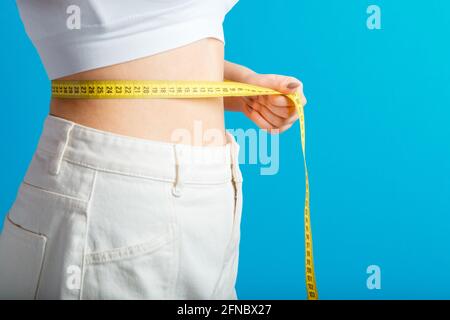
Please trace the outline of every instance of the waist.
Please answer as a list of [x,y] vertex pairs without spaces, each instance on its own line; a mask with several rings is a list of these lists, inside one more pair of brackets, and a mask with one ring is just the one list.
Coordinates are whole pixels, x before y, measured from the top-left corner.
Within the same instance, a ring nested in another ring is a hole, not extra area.
[[[225,141],[225,132],[223,99],[219,98],[211,99],[162,99],[140,100],[76,100],[52,99],[50,107],[50,114],[89,127],[118,134],[144,139],[198,145],[223,145]],[[148,57],[102,68],[87,71],[62,78],[60,80],[191,80],[222,81],[224,61],[223,50],[223,43],[216,39],[206,38],[182,47]]]
[[52,101],[50,111],[51,115],[75,122],[81,125],[113,133],[137,138],[160,141],[196,145],[223,145],[225,137],[224,110],[222,99],[173,99],[169,100],[157,99],[143,101],[139,100],[104,100],[100,101],[84,100],[66,101],[59,103]]

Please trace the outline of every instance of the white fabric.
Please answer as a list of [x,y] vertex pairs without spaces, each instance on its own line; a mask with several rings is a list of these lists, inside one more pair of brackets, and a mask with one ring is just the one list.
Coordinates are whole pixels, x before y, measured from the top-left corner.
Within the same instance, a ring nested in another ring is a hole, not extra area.
[[[48,74],[49,78],[53,79],[79,72],[115,64],[148,56],[185,45],[204,38],[213,37],[225,42],[222,24],[226,14],[238,0],[16,0],[20,13],[28,34],[38,51]],[[71,6],[77,6],[79,10],[80,29],[73,29],[74,15],[77,11],[67,10]]]
[[0,238],[0,299],[236,299],[235,283],[237,274],[242,202],[242,176],[237,162],[239,146],[228,132],[228,144],[220,147],[198,147],[137,139],[88,128],[60,118],[48,116],[39,144],[14,203],[4,223],[4,228]]

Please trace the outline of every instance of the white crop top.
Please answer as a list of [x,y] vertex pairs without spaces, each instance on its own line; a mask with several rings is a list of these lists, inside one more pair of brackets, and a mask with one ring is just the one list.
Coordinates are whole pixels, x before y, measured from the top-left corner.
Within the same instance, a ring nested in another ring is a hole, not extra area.
[[27,33],[38,51],[50,79],[53,79],[72,74],[148,56],[185,45],[204,38],[211,37],[224,41],[223,22],[225,15],[239,0],[16,0]]

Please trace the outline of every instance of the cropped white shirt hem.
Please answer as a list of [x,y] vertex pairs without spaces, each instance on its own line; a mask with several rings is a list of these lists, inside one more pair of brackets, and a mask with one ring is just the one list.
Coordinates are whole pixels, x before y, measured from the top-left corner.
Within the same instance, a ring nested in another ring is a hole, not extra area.
[[[171,25],[162,29],[138,32],[139,33],[129,34],[125,37],[113,37],[105,39],[94,39],[88,42],[68,42],[63,39],[56,41],[53,37],[50,42],[42,39],[35,42],[36,48],[40,52],[41,58],[50,79],[56,79],[71,74],[116,64],[141,58],[184,46],[199,40],[210,37],[218,39],[225,43],[222,24],[215,17],[184,21],[175,25]],[[166,43],[161,39],[170,39]],[[145,45],[151,43],[153,45]]]
[[[225,16],[238,0],[114,0],[17,0],[18,7],[27,32],[39,53],[49,78],[54,79],[85,71],[130,61],[160,53],[186,45],[205,38],[215,38],[225,43],[223,28],[223,23]],[[78,4],[81,24],[79,29],[70,29],[65,25],[68,17],[66,10],[72,4]]]

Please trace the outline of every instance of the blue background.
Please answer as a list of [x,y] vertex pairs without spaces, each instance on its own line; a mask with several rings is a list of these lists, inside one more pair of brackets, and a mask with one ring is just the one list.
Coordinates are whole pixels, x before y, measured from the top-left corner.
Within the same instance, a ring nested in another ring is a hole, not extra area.
[[[241,0],[230,13],[225,22],[227,59],[250,67],[259,72],[292,75],[303,80],[309,103],[306,109],[308,157],[311,180],[311,204],[317,279],[320,297],[324,299],[450,299],[450,116],[450,18],[450,2],[434,0],[416,2],[392,1]],[[303,234],[303,215],[304,174],[299,150],[298,131],[296,127],[281,136],[280,172],[274,176],[261,176],[259,165],[243,165],[245,193],[238,288],[240,299],[304,299]],[[0,10],[2,47],[0,51],[2,100],[3,108],[0,120],[1,147],[0,152],[0,214],[2,218],[13,202],[38,140],[49,104],[49,81],[34,49],[25,34],[13,1],[1,1]],[[382,12],[382,30],[368,30],[366,8],[371,4],[380,5]],[[381,290],[368,290],[366,268],[373,264],[381,266]],[[227,114],[227,128],[250,128],[255,126],[241,114]],[[18,87],[28,93],[15,95],[8,92]]]

